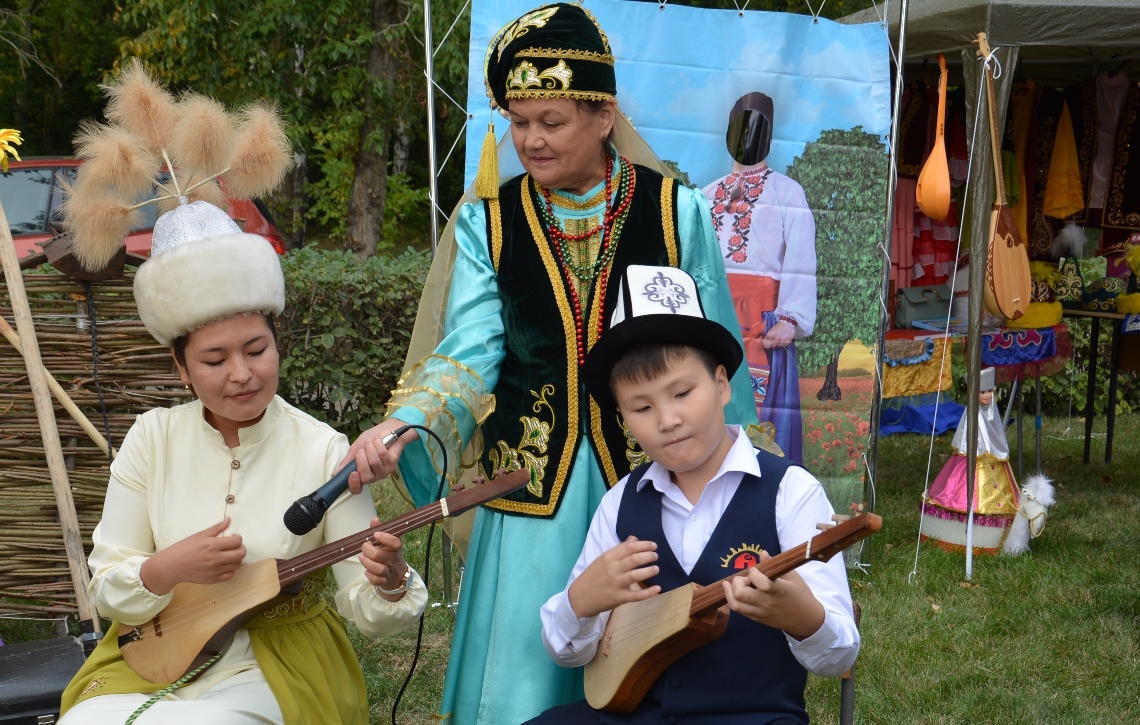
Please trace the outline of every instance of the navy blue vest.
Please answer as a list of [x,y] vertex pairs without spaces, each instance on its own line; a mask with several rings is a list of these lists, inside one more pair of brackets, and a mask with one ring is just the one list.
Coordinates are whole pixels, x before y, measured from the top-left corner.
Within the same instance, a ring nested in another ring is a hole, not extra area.
[[[797,722],[808,723],[804,700],[807,672],[792,655],[783,632],[731,613],[726,635],[680,658],[659,678],[640,709],[629,717],[606,715],[606,722],[637,724],[652,723],[719,725],[759,725],[791,717]],[[758,562],[761,548],[773,556],[781,552],[775,521],[775,503],[780,482],[791,461],[762,451],[756,451],[762,476],[745,476],[690,574],[685,573],[664,535],[661,517],[661,493],[648,484],[639,492],[636,487],[649,465],[642,466],[629,476],[619,509],[616,532],[621,541],[631,535],[657,543],[659,574],[646,582],[668,592],[691,581],[704,586]]]

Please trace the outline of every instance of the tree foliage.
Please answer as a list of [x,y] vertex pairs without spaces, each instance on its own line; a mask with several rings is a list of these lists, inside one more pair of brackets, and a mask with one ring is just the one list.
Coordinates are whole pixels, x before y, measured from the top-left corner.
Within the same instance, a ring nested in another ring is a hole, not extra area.
[[888,159],[885,146],[880,138],[857,127],[851,130],[825,130],[818,140],[807,144],[802,154],[796,157],[788,168],[787,175],[801,184],[815,219],[818,293],[817,319],[812,335],[797,344],[798,363],[803,374],[810,375],[823,366],[829,365],[828,380],[834,385],[835,363],[844,345],[854,338],[870,343],[877,338],[882,267],[882,257],[878,246],[882,240]]

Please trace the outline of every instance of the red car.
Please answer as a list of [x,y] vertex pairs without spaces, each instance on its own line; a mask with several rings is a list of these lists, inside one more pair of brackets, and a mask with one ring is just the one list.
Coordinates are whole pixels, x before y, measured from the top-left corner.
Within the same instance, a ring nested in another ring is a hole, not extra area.
[[[75,171],[83,161],[67,157],[29,157],[22,161],[10,160],[8,172],[0,173],[0,199],[20,258],[38,254],[42,251],[39,245],[51,237],[53,228],[58,229],[62,218],[61,207],[63,200],[61,180],[74,181]],[[265,237],[281,255],[285,253],[283,234],[275,225],[268,210],[260,200],[228,200],[228,215],[244,225],[245,231]],[[143,207],[145,218],[143,225],[131,232],[126,239],[127,252],[148,256],[151,248],[151,238],[156,212],[156,204]]]

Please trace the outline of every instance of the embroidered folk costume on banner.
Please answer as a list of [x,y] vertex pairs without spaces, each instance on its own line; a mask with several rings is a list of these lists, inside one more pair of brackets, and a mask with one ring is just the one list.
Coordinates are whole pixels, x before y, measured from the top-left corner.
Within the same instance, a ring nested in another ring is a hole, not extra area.
[[[617,291],[611,282],[629,264],[676,265],[688,271],[700,284],[709,316],[735,329],[735,316],[705,198],[645,165],[655,159],[622,118],[614,144],[598,147],[598,158],[607,157],[605,179],[581,195],[543,187],[528,173],[492,187],[484,200],[461,205],[453,217],[454,240],[445,233],[423,296],[408,370],[388,407],[392,416],[406,422],[432,425],[483,475],[499,469],[531,469],[530,486],[477,512],[469,544],[440,716],[448,724],[512,725],[583,695],[580,673],[558,667],[543,651],[539,610],[545,600],[563,587],[579,552],[594,511],[605,491],[646,459],[616,415],[603,413],[585,391],[579,370],[587,352],[607,331]],[[516,99],[613,100],[616,93],[613,56],[605,36],[587,10],[575,5],[555,4],[532,11],[503,27],[489,46],[485,71],[489,94],[503,110]],[[403,449],[399,474],[416,503],[427,502],[434,494],[441,464],[421,439]],[[416,361],[417,337],[424,327],[439,337]],[[756,422],[750,405],[729,410],[732,423]],[[733,380],[737,400],[747,400],[747,379],[742,373]],[[446,270],[438,287],[431,288],[438,269]],[[442,297],[437,320],[431,311]]]
[[[142,722],[185,723],[368,724],[369,708],[364,678],[341,617],[370,637],[390,636],[413,625],[426,605],[428,591],[413,571],[406,594],[395,603],[382,598],[366,578],[364,567],[354,557],[331,566],[336,581],[335,612],[323,598],[327,569],[306,579],[300,594],[259,615],[235,633],[201,676],[162,695],[174,683],[146,681],[128,667],[117,636],[160,615],[175,595],[150,592],[143,580],[142,567],[152,556],[229,517],[224,535],[240,534],[246,553],[242,564],[293,557],[367,528],[375,514],[370,498],[345,495],[335,502],[317,527],[301,538],[286,531],[282,516],[292,502],[332,476],[349,446],[345,436],[273,395],[258,421],[237,430],[239,446],[231,448],[200,400],[142,413],[132,426],[111,466],[103,515],[92,536],[90,597],[103,617],[112,619],[105,636],[66,689],[62,703],[64,725],[119,725],[140,715]],[[155,224],[151,255],[135,275],[134,292],[142,322],[160,344],[167,345],[206,326],[243,315],[277,315],[285,308],[285,283],[278,256],[264,237],[244,233],[220,208],[182,194]],[[256,142],[238,135],[235,156],[207,172],[242,169],[242,154],[259,157],[262,193],[270,191],[281,178],[266,162],[277,157],[284,134],[274,113],[262,107]],[[203,102],[190,95],[178,103],[134,62],[110,89],[109,117],[118,124],[115,100],[125,95],[152,99],[152,113],[189,114],[188,101]],[[92,257],[83,214],[86,201],[110,193],[83,166],[69,200],[67,224],[76,232],[77,256]],[[172,177],[164,182],[185,193],[197,134],[191,133],[168,162]],[[162,622],[167,629],[178,625],[176,614]],[[282,173],[287,166],[286,161],[268,164]],[[230,123],[218,105],[222,125]],[[152,151],[169,158],[166,147]],[[252,181],[248,174],[233,185]],[[114,128],[99,133],[124,133]]]
[[728,134],[729,150],[735,157],[734,171],[704,188],[712,213],[745,346],[753,396],[760,420],[774,425],[774,439],[782,451],[795,462],[802,459],[802,430],[799,381],[794,340],[786,346],[764,347],[764,337],[781,321],[793,326],[795,341],[811,335],[816,320],[816,276],[815,223],[800,184],[768,167],[764,160],[770,147],[773,111],[771,100],[762,93],[750,93],[740,99],[731,111]]

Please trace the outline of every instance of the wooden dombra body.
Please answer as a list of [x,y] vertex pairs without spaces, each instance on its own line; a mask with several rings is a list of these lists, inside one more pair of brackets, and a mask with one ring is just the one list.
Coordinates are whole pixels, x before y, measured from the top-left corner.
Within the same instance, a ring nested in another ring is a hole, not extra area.
[[[585,690],[587,702],[595,709],[624,714],[633,712],[666,669],[684,655],[720,637],[725,633],[730,617],[722,583],[748,573],[744,570],[706,586],[691,583],[638,602],[624,604],[613,610],[594,657],[585,667]],[[788,550],[755,567],[771,578],[777,578],[810,561],[826,561],[843,549],[879,530],[882,518],[866,512],[849,520],[840,516],[834,517],[844,522],[825,530],[810,541]]]
[[213,584],[180,583],[174,587],[172,599],[159,615],[144,624],[120,631],[119,645],[127,665],[143,679],[155,683],[172,683],[200,666],[221,651],[233,634],[258,615],[298,594],[306,576],[358,553],[363,543],[380,531],[397,536],[517,490],[530,482],[529,470],[522,469],[464,490],[371,528],[287,560],[267,559],[240,567],[229,581]]

